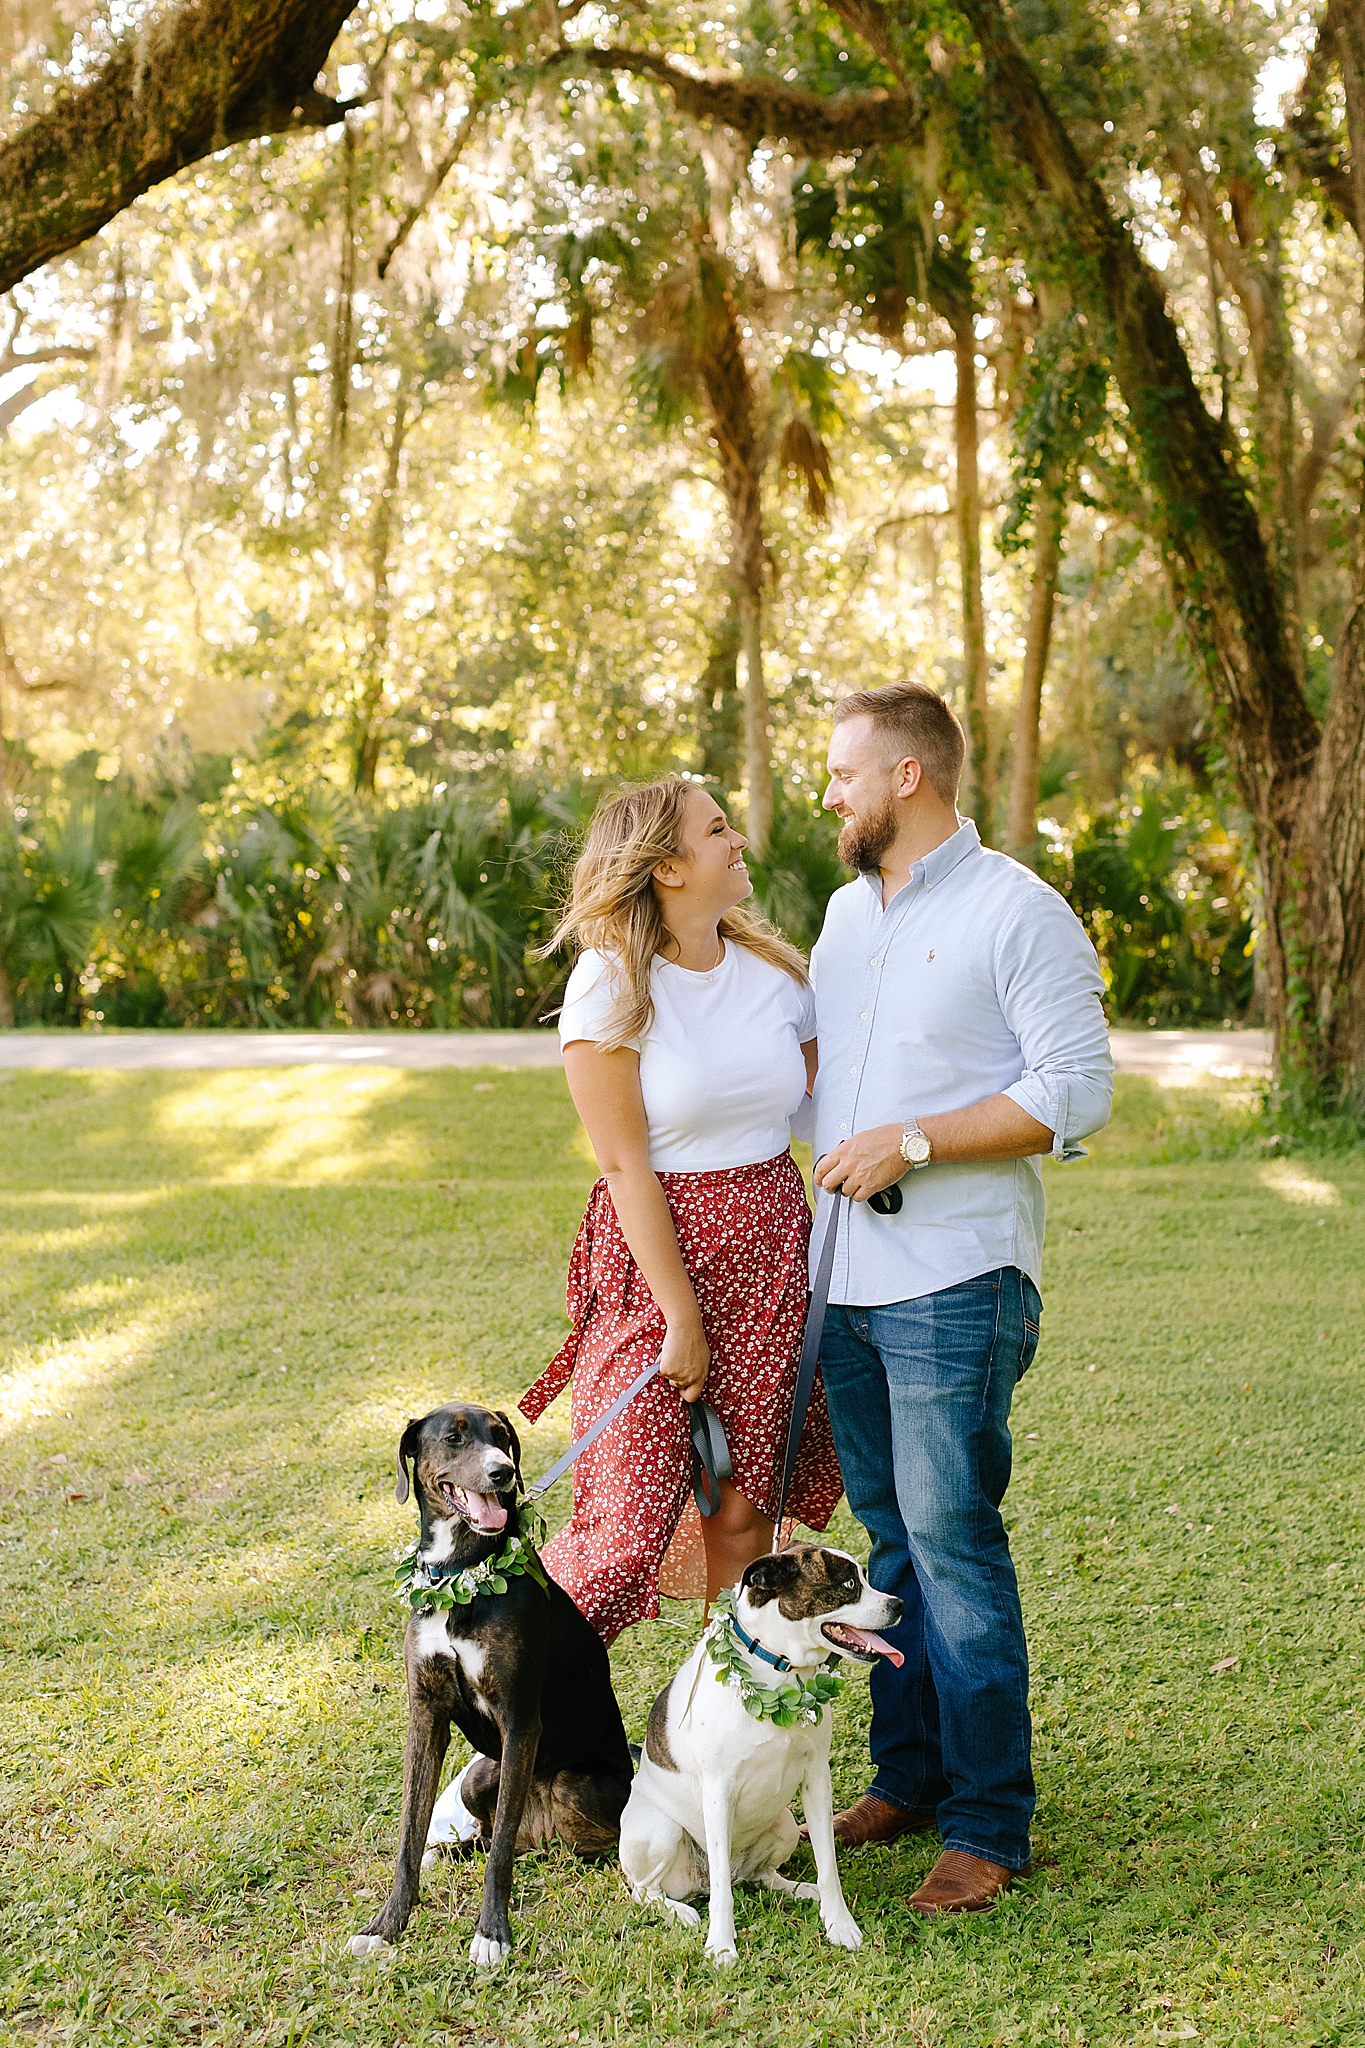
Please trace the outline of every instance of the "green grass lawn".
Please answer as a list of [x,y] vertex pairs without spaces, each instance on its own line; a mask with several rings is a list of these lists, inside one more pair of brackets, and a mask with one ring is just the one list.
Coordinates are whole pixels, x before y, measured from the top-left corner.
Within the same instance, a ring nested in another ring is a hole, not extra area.
[[[1262,1157],[1227,1104],[1122,1083],[1117,1118],[1086,1164],[1047,1172],[1051,1207],[1043,1346],[1016,1403],[1016,1477],[1008,1501],[1032,1646],[1038,1780],[1037,1872],[988,1917],[925,1925],[904,1904],[935,1855],[932,1840],[845,1856],[844,1887],[867,1941],[856,1957],[825,1943],[814,1906],[741,1896],[739,1967],[718,1976],[691,1935],[633,1907],[615,1868],[583,1869],[556,1852],[518,1864],[514,1958],[486,1981],[465,1960],[481,1875],[477,1862],[439,1872],[392,1963],[356,1966],[344,1946],[387,1889],[395,1845],[405,1714],[389,1559],[413,1521],[393,1500],[393,1448],[404,1419],[455,1393],[511,1404],[561,1339],[563,1266],[592,1168],[558,1074],[300,1070],[266,1073],[0,1075],[0,1434],[3,1835],[0,2025],[16,2041],[148,2044],[710,2042],[769,2048],[872,2044],[1365,2042],[1361,1532],[1365,1162]],[[671,1607],[618,1644],[613,1665],[630,1733],[697,1628],[697,1610]],[[855,1677],[836,1719],[836,1794],[864,1789],[867,1687]],[[529,1437],[528,1471],[538,1471],[565,1442],[566,1397]]]

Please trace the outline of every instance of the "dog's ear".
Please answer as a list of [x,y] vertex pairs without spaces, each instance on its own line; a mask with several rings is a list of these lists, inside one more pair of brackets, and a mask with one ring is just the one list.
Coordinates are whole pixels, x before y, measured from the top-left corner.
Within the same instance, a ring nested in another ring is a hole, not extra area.
[[408,1466],[409,1461],[415,1462],[418,1445],[418,1434],[425,1418],[411,1418],[400,1440],[397,1453],[397,1482],[395,1492],[397,1502],[402,1505],[408,1500],[410,1488]]
[[796,1557],[782,1553],[764,1555],[746,1567],[740,1582],[742,1590],[747,1591],[755,1605],[762,1605],[794,1586],[801,1576],[800,1562]]
[[494,1415],[507,1429],[511,1442],[511,1454],[515,1470],[515,1481],[518,1491],[522,1489],[523,1484],[521,1468],[521,1449],[518,1435],[509,1415],[504,1411],[494,1411]]

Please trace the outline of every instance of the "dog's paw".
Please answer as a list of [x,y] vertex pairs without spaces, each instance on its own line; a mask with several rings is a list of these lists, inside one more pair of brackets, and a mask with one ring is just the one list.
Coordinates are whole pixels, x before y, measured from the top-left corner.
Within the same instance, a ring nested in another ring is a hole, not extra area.
[[469,1952],[470,1961],[479,1969],[493,1969],[499,1967],[511,1951],[511,1943],[476,1932],[471,1941]]
[[731,1968],[739,1962],[738,1950],[734,1946],[721,1943],[713,1944],[709,1939],[705,1946],[705,1952],[717,1968]]
[[863,1942],[862,1932],[850,1914],[846,1912],[825,1919],[824,1924],[828,1937],[833,1944],[849,1950],[855,1951],[861,1947]]
[[665,1897],[660,1898],[659,1902],[670,1917],[687,1928],[695,1928],[699,1926],[701,1917],[698,1911],[686,1902]]
[[351,1936],[348,1946],[350,1955],[357,1960],[374,1960],[394,1953],[393,1945],[379,1935],[362,1933]]
[[812,1883],[794,1883],[790,1895],[798,1900],[818,1902],[820,1897],[819,1886]]

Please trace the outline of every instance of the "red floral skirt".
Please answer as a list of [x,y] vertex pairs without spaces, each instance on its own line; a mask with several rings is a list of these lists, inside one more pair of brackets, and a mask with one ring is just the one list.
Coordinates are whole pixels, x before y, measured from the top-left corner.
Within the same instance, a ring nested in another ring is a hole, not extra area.
[[[660,1174],[683,1260],[697,1296],[711,1353],[704,1395],[720,1417],[729,1443],[735,1488],[769,1518],[776,1512],[807,1298],[809,1213],[799,1172],[789,1154],[723,1172]],[[574,1466],[573,1518],[545,1548],[546,1565],[608,1644],[627,1626],[659,1613],[661,1565],[667,1594],[699,1597],[700,1521],[690,1493],[691,1447],[685,1405],[671,1384],[655,1378]],[[570,1262],[566,1303],[573,1328],[563,1348],[519,1404],[533,1422],[572,1378],[571,1434],[577,1439],[660,1350],[665,1322],[622,1234],[605,1180],[592,1189]],[[823,1531],[843,1491],[821,1379],[817,1373],[787,1506],[789,1516]]]

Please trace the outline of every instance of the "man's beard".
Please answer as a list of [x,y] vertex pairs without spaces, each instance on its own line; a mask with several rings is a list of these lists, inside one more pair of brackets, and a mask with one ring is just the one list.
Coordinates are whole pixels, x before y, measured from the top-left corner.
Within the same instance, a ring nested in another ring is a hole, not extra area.
[[845,824],[840,834],[837,849],[840,861],[864,874],[879,871],[882,857],[892,845],[897,835],[899,821],[895,799],[888,796],[881,807],[864,818],[852,820]]

